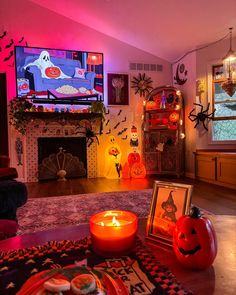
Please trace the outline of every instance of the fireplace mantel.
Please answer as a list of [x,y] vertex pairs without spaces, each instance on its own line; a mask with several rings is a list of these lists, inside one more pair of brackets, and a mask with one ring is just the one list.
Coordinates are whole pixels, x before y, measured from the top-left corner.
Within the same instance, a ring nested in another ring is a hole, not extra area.
[[100,118],[101,119],[102,118],[102,114],[100,113],[91,113],[87,112],[81,113],[59,112],[25,112],[25,117],[28,119],[37,119],[53,121],[59,121],[63,120],[74,121],[72,120],[78,121],[86,119],[88,120]]

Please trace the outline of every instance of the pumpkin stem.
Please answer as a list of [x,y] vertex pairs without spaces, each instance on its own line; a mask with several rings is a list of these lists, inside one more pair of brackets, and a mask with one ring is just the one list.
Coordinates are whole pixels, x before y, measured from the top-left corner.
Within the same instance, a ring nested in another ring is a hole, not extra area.
[[195,206],[193,206],[190,211],[190,217],[193,218],[200,218],[201,217],[201,213],[199,208]]

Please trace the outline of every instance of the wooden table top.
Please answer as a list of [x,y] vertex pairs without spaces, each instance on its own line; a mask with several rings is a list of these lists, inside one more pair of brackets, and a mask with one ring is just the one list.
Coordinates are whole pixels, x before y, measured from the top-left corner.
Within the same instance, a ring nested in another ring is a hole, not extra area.
[[[236,216],[215,215],[210,217],[213,223],[217,235],[218,247],[218,251],[217,256],[212,266],[206,270],[200,271],[192,271],[185,268],[177,261],[171,248],[164,248],[160,245],[156,244],[155,245],[151,244],[145,240],[145,235],[146,219],[139,219],[139,237],[144,241],[147,246],[162,264],[168,266],[171,271],[183,285],[187,289],[192,290],[194,294],[199,295],[210,294],[219,295],[236,295]],[[72,226],[44,231],[31,234],[26,234],[21,236],[17,236],[6,240],[0,241],[0,251],[5,251],[34,246],[43,244],[51,240],[59,241],[67,239],[70,240],[77,240],[87,236],[89,233],[89,224],[83,224],[78,226]]]

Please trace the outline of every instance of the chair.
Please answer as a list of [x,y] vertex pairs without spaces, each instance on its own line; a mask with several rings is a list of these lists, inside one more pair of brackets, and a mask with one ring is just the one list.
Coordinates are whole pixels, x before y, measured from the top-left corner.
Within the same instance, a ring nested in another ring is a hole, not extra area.
[[17,169],[10,167],[10,157],[1,155],[0,158],[0,240],[14,235],[17,233],[18,225],[16,213],[18,208],[26,203],[27,199],[27,189],[25,184],[16,180],[18,176]]
[[0,155],[0,181],[3,180],[8,180],[13,179],[18,177],[18,174],[16,168],[14,168],[10,167],[10,159],[9,157],[4,155]]

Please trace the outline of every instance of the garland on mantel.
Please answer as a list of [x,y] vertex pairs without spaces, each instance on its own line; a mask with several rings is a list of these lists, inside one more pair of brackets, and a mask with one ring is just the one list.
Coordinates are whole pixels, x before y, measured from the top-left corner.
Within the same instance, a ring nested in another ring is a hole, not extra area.
[[[63,126],[67,124],[73,125],[77,127],[81,125],[81,121],[89,121],[91,126],[93,120],[100,120],[99,128],[100,128],[99,134],[102,130],[102,125],[104,118],[105,109],[104,104],[100,102],[99,106],[93,104],[90,108],[90,112],[86,113],[74,113],[66,112],[62,113],[58,112],[48,112],[38,111],[33,104],[29,101],[25,99],[19,98],[15,98],[11,100],[9,106],[10,106],[9,115],[10,119],[9,122],[17,131],[23,135],[25,135],[27,126],[29,123],[37,120],[41,120],[47,125],[55,122]],[[39,124],[35,124],[34,127],[39,127]]]

